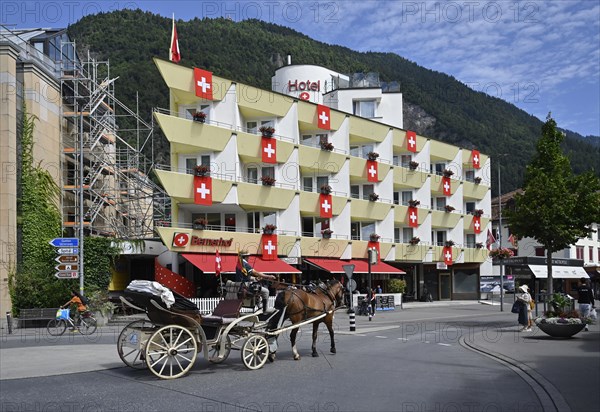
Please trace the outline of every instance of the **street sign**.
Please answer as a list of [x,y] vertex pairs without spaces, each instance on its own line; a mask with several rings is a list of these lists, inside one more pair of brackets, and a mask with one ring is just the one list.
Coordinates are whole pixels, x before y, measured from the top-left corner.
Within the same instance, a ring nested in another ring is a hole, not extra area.
[[79,261],[79,257],[76,255],[59,255],[55,260],[56,262],[63,263],[78,263]]
[[79,277],[79,276],[78,272],[68,271],[60,271],[55,273],[55,277],[61,279],[75,279]]
[[58,254],[63,255],[78,255],[79,253],[79,248],[59,248],[56,250]]
[[342,265],[342,267],[344,271],[350,280],[352,278],[353,272],[355,268],[355,265],[353,264],[345,264],[347,265]]
[[52,246],[61,248],[62,247],[79,247],[79,239],[77,238],[56,238],[54,239],[53,239],[49,242]]
[[352,292],[357,289],[357,283],[354,279],[350,279],[347,286],[349,291]]
[[77,271],[78,269],[78,265],[76,264],[63,264],[55,266],[55,269],[59,271]]

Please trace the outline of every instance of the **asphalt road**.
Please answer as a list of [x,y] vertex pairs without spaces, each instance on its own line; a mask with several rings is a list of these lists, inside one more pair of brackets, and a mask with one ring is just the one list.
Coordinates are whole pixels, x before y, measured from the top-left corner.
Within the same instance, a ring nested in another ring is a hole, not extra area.
[[[298,346],[302,359],[294,362],[287,337],[281,336],[277,360],[258,370],[246,370],[238,352],[233,350],[226,362],[214,365],[199,357],[188,376],[173,380],[160,380],[148,371],[119,366],[116,345],[117,331],[106,329],[94,340],[80,336],[66,336],[55,342],[48,342],[47,338],[3,339],[2,348],[30,347],[33,356],[39,349],[55,345],[57,352],[66,346],[73,350],[86,351],[91,359],[100,354],[109,357],[104,370],[0,381],[0,411],[220,411],[312,411],[533,411],[544,410],[536,392],[510,369],[494,360],[466,348],[460,338],[471,340],[485,331],[514,326],[514,316],[509,313],[499,313],[498,308],[481,305],[469,305],[378,314],[371,323],[366,317],[357,317],[357,332],[350,332],[346,313],[336,315],[336,338],[337,354],[329,354],[329,338],[323,326],[318,340],[319,358],[311,357],[310,328],[300,330]],[[112,356],[107,345],[115,345]]]

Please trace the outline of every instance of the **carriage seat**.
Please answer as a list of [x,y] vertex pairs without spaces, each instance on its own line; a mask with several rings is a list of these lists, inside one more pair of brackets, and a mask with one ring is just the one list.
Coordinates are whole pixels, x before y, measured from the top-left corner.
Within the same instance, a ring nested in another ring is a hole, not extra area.
[[[238,300],[238,293],[243,283],[244,282],[234,282],[229,280],[226,282],[225,289],[226,291],[225,300]],[[249,308],[254,308],[256,305],[256,296],[246,296],[242,301],[242,307]]]
[[233,322],[239,315],[240,310],[243,303],[241,299],[224,299],[226,300],[221,300],[215,308],[211,315],[202,317],[203,323],[224,324],[228,324]]

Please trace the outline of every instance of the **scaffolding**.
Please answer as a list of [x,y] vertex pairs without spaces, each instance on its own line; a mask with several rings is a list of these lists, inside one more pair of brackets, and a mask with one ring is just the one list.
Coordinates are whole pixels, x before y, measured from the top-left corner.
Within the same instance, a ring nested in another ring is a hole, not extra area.
[[60,82],[62,101],[61,135],[63,156],[62,173],[62,200],[63,230],[66,236],[77,236],[82,232],[89,235],[107,236],[122,239],[146,239],[154,237],[154,221],[168,221],[169,199],[164,190],[150,179],[149,174],[154,167],[153,160],[143,156],[142,151],[147,144],[152,144],[153,124],[148,124],[139,115],[116,98],[114,84],[117,78],[110,78],[110,65],[108,61],[98,61],[92,58],[88,51],[86,60],[78,60],[75,42],[62,42],[62,58],[60,65]]

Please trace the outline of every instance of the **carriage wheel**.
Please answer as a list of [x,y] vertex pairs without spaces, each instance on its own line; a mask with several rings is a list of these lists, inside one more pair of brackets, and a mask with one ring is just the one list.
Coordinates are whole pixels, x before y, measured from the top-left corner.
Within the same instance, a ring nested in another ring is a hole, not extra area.
[[153,334],[146,344],[145,352],[147,367],[158,377],[164,379],[173,379],[184,375],[191,369],[195,361],[197,353],[197,343],[193,334],[186,328],[176,325],[170,325],[161,328]]
[[266,363],[269,352],[269,346],[266,338],[259,335],[251,335],[245,342],[242,347],[241,355],[244,365],[249,369],[253,370],[261,368]]
[[125,326],[118,337],[117,346],[119,356],[124,363],[128,366],[137,369],[142,369],[146,367],[144,352],[146,343],[141,341],[142,337],[142,331],[145,330],[154,329],[154,324],[146,320],[136,320]]
[[221,344],[220,340],[213,346],[211,346],[208,352],[209,357],[208,358],[209,362],[217,364],[225,361],[228,357],[231,351],[232,346],[230,337],[227,334],[223,356],[219,359],[220,345]]

